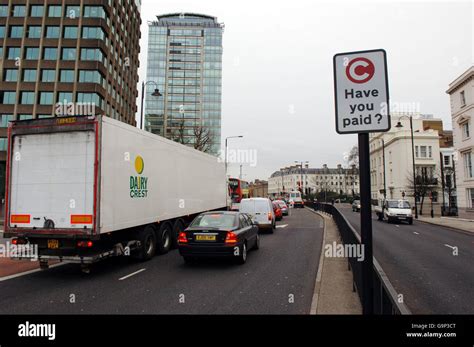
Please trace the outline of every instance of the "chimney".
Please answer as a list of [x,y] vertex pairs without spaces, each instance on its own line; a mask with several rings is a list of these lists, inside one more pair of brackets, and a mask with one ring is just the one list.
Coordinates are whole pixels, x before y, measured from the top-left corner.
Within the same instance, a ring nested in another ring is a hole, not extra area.
[[306,170],[307,169],[309,168],[309,164],[307,162],[305,165]]
[[323,164],[323,169],[327,169],[327,164]]
[[342,169],[342,165],[340,164],[338,164],[337,167],[338,169]]

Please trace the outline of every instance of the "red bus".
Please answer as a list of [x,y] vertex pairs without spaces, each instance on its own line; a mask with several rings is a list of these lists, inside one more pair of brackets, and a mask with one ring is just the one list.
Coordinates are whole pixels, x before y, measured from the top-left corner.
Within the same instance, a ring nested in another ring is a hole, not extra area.
[[249,186],[248,182],[235,178],[229,178],[229,193],[231,200],[231,209],[238,209],[238,207],[242,199],[249,198]]

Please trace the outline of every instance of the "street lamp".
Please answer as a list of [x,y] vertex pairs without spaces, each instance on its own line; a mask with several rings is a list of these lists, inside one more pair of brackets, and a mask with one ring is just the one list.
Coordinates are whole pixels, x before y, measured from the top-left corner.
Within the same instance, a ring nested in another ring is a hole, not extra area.
[[414,137],[413,126],[413,117],[411,116],[401,116],[396,126],[395,127],[399,129],[404,127],[403,126],[400,120],[404,117],[405,117],[409,118],[410,124],[411,137],[412,151],[413,171],[413,182],[414,196],[415,214],[415,218],[418,219],[417,201],[416,180],[416,176],[415,155]]
[[227,178],[227,165],[228,167],[227,158],[228,141],[228,139],[235,138],[243,138],[243,136],[241,135],[237,136],[233,136],[227,137],[225,139],[225,174]]
[[[140,128],[143,129],[145,128],[143,126],[144,122],[144,118],[143,120],[144,114],[144,105],[145,87],[146,85],[153,84],[155,85],[155,87],[158,87],[157,83],[156,83],[153,81],[148,81],[146,82],[142,82],[141,104],[141,109],[140,124]],[[158,88],[155,88],[154,92],[150,95],[157,97],[163,96],[162,95]]]
[[295,161],[295,163],[300,165],[301,171],[300,170],[301,174],[301,191],[303,196],[305,194],[303,178],[303,164],[309,164],[309,161],[304,161],[306,162],[300,161],[302,162],[298,161]]

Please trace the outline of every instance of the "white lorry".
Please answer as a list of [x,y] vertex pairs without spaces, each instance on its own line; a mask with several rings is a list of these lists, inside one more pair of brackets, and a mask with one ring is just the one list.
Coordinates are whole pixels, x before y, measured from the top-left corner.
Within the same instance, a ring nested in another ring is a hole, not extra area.
[[382,200],[380,199],[377,206],[374,209],[379,221],[387,220],[388,223],[395,222],[400,222],[405,221],[409,224],[413,224],[413,218],[411,208],[409,202],[405,200]]
[[37,245],[41,268],[48,268],[48,261],[55,260],[80,263],[86,273],[90,264],[110,256],[132,255],[142,260],[150,259],[155,253],[164,254],[175,244],[178,233],[198,214],[205,211],[227,209],[228,194],[224,165],[215,157],[107,117],[106,116],[38,119],[11,122],[8,129],[8,147],[6,180],[5,237],[14,238],[13,243],[19,245],[31,244]]

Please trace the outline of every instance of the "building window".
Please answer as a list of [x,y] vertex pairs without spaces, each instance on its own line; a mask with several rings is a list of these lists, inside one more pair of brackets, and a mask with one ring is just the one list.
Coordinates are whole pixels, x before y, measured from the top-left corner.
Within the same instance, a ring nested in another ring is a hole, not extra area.
[[81,51],[81,60],[86,61],[98,61],[102,62],[104,58],[104,55],[100,49],[86,48],[82,48]]
[[46,38],[51,38],[56,39],[60,37],[60,30],[59,26],[47,26],[46,29]]
[[8,5],[3,5],[1,6],[0,7],[0,17],[7,17],[9,16],[8,9]]
[[470,133],[469,120],[461,125],[462,129],[462,136],[463,140],[466,139],[470,138]]
[[18,81],[18,70],[16,69],[6,69],[4,72],[4,81],[7,82],[14,82]]
[[48,17],[61,17],[62,15],[62,6],[58,5],[60,6],[54,5],[50,5],[48,8]]
[[105,38],[105,34],[102,28],[100,27],[83,27],[82,32],[82,38],[87,39],[97,39],[104,40]]
[[32,17],[43,17],[44,10],[44,6],[42,5],[33,5],[31,6],[30,15]]
[[76,48],[63,48],[62,53],[62,59],[65,60],[76,60]]
[[20,114],[18,119],[21,120],[28,120],[33,119],[33,115],[29,114]]
[[38,114],[37,117],[39,119],[46,118],[50,118],[54,117],[50,114]]
[[80,17],[80,6],[67,6],[66,8],[65,17],[72,19],[75,19]]
[[9,37],[12,38],[22,38],[23,36],[23,26],[11,26],[10,29],[10,33]]
[[470,208],[474,208],[474,188],[467,188],[466,192],[467,202],[467,207]]
[[64,28],[64,36],[62,36],[66,39],[77,39],[78,35],[78,28],[75,26],[67,26],[65,27]]
[[79,82],[84,83],[94,83],[101,84],[102,82],[102,78],[101,74],[97,71],[93,70],[80,70],[79,73]]
[[48,69],[45,69],[43,70],[42,71],[41,81],[43,82],[55,82],[55,75],[56,71],[54,70]]
[[106,17],[106,13],[103,7],[101,6],[85,6],[84,9],[84,17],[98,18],[102,18],[105,19]]
[[7,127],[9,122],[14,120],[14,115],[8,114],[2,114],[0,117],[0,127],[4,128]]
[[26,47],[25,58],[27,60],[38,60],[39,58],[39,48],[35,47],[28,47],[27,49]]
[[464,165],[465,177],[469,179],[474,177],[473,173],[472,162],[472,154],[471,152],[467,152],[462,154]]
[[0,38],[4,38],[5,36],[5,26],[0,26]]
[[21,92],[20,99],[20,103],[26,105],[33,105],[35,102],[35,93],[33,92]]
[[36,78],[37,74],[35,69],[27,69],[23,70],[23,81],[26,82],[36,82]]
[[449,155],[445,155],[444,158],[444,165],[446,166],[450,166],[451,164],[450,157]]
[[44,47],[43,58],[45,60],[57,60],[57,55],[58,50],[57,48],[47,47],[45,49]]
[[465,106],[466,104],[465,91],[461,91],[460,93],[460,97],[461,107]]
[[13,105],[11,104],[16,104],[16,92],[13,92],[9,91],[7,92],[3,92],[2,103],[4,104]]
[[40,105],[52,105],[53,103],[53,93],[51,92],[41,92],[40,95]]
[[26,6],[22,5],[16,5],[14,6],[13,7],[13,17],[25,17],[26,13]]
[[58,103],[65,103],[63,104],[72,103],[73,101],[73,93],[71,92],[59,92],[58,95]]
[[41,26],[29,26],[28,29],[28,38],[41,38]]
[[67,83],[73,83],[74,81],[74,70],[61,70],[60,73],[60,82]]

